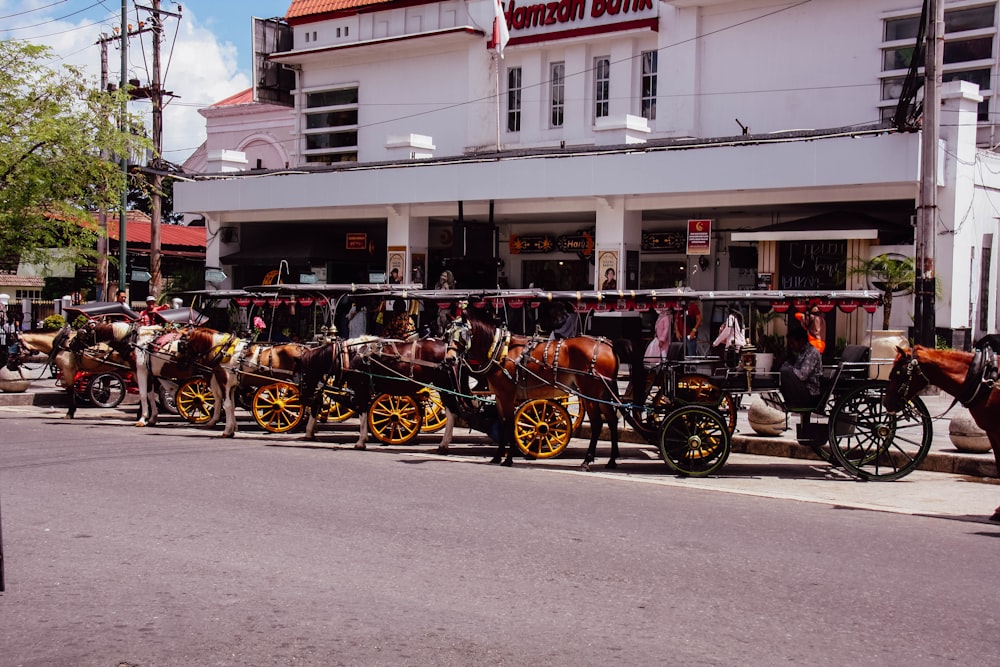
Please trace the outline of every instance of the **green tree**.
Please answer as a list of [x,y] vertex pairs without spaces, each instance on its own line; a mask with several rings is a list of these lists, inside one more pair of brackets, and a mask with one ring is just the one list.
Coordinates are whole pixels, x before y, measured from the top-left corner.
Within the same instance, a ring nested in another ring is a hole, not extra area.
[[916,275],[914,258],[896,255],[882,254],[870,259],[854,258],[854,266],[848,271],[852,275],[863,275],[873,287],[883,292],[883,330],[888,330],[890,325],[890,318],[894,295],[909,294],[913,289]]
[[[0,143],[0,258],[9,262],[18,258],[45,265],[52,259],[46,249],[62,248],[62,260],[78,263],[94,257],[97,232],[93,214],[100,209],[116,209],[128,181],[117,162],[102,158],[102,150],[107,155],[131,155],[145,149],[150,143],[135,134],[119,130],[124,92],[101,92],[96,82],[88,81],[80,70],[66,64],[56,70],[46,65],[53,57],[49,48],[6,40],[0,42]],[[129,116],[121,126],[139,127],[136,118]]]

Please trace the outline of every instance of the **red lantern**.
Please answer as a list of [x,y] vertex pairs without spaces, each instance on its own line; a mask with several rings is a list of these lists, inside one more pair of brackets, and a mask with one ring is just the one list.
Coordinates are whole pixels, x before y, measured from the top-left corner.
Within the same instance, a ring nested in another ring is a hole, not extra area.
[[314,297],[298,297],[297,301],[298,301],[299,305],[306,307],[311,306],[314,302]]
[[858,304],[857,300],[848,299],[839,301],[837,305],[841,312],[849,314],[854,312],[858,308]]
[[864,310],[868,313],[876,313],[878,306],[878,301],[866,301],[862,306]]
[[522,308],[524,304],[524,300],[519,298],[516,298],[508,300],[507,304],[510,308],[514,309],[518,309]]
[[235,298],[234,300],[237,305],[241,307],[247,307],[251,302],[251,298]]
[[780,313],[784,313],[788,311],[790,307],[789,303],[785,301],[773,301],[772,304],[772,309],[776,312]]
[[255,298],[251,300],[253,301],[252,302],[255,306],[260,307],[264,306],[267,302],[267,300],[263,298]]
[[835,308],[835,304],[831,301],[827,299],[822,299],[817,305],[817,307],[821,313],[829,313]]

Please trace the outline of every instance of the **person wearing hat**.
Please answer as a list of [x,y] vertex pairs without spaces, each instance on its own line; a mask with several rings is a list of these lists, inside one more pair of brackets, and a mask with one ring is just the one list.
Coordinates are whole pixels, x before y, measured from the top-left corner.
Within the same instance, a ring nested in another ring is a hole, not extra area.
[[139,322],[141,326],[147,326],[156,323],[153,314],[166,308],[168,306],[158,306],[156,297],[152,295],[146,296],[146,307],[140,314]]

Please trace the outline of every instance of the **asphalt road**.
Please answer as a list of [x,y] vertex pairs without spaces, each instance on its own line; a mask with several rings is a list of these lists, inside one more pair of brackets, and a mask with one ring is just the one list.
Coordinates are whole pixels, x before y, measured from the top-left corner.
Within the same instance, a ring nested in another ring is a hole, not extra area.
[[[741,460],[729,479],[764,479],[755,493],[726,488],[722,478],[687,486],[658,471],[662,463],[631,461],[616,475],[578,473],[573,465],[518,463],[511,469],[486,465],[486,451],[443,458],[416,452],[310,447],[298,441],[247,434],[231,441],[179,424],[145,430],[97,419],[60,420],[50,411],[0,412],[0,485],[6,590],[0,597],[0,665],[775,665],[998,664],[1000,604],[995,585],[1000,526],[973,520],[946,520],[927,514],[863,509],[863,504],[797,499],[780,491],[785,476],[814,476],[809,482],[843,489],[898,488],[901,495],[925,481],[865,485],[836,479],[801,462],[775,475]],[[965,484],[980,490],[980,502],[996,501],[998,486]]]

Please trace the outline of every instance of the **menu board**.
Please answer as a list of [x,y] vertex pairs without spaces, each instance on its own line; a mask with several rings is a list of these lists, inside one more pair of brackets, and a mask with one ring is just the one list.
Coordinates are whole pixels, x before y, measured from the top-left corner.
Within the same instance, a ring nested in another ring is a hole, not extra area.
[[844,289],[846,285],[847,261],[847,240],[816,240],[814,241],[788,241],[779,243],[779,277],[777,289],[786,290],[805,290]]

